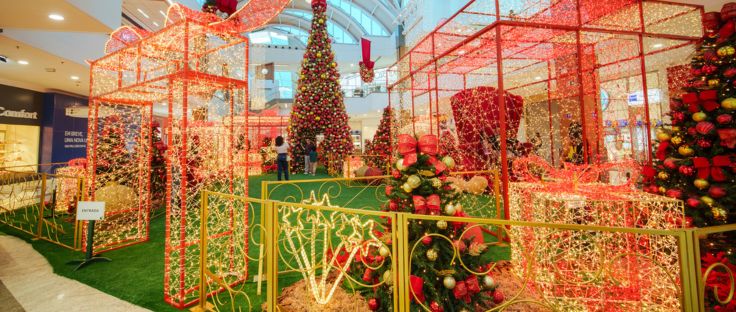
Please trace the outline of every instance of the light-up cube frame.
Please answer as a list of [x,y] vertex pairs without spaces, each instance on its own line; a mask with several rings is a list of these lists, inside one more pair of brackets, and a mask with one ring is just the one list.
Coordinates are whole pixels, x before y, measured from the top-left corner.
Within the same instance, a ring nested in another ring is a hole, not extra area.
[[[92,64],[91,102],[96,112],[110,106],[144,114],[149,119],[153,107],[163,108],[168,114],[164,136],[167,147],[167,185],[166,244],[164,288],[166,301],[175,306],[182,307],[195,303],[198,297],[196,288],[199,277],[200,194],[202,190],[237,195],[247,195],[247,166],[238,166],[235,157],[239,138],[247,135],[248,110],[247,76],[248,64],[248,42],[235,27],[230,31],[212,21],[218,17],[197,12],[175,5],[170,8],[166,26],[156,33],[140,35],[139,31],[128,28],[118,29],[109,45],[118,48]],[[230,272],[237,275],[243,280],[247,277],[247,260],[245,255],[234,253],[232,235],[248,235],[247,209],[236,203],[226,203],[210,208],[210,215],[218,215],[218,222],[209,222],[208,252],[220,255],[229,254],[229,261],[208,262],[207,267],[213,272]],[[147,154],[141,154],[135,168],[145,172],[150,165]],[[148,177],[143,175],[138,183],[141,199],[148,188]],[[139,223],[147,224],[147,206],[141,203]],[[98,177],[91,171],[92,190],[99,188]],[[143,131],[150,128],[145,121],[128,127],[139,128]],[[150,144],[150,136],[142,136],[138,145]],[[97,157],[93,148],[91,158]],[[125,38],[138,36],[131,41]]]
[[[650,161],[653,128],[666,118],[669,97],[677,96],[696,43],[702,36],[702,7],[664,1],[616,0],[608,1],[588,0],[532,1],[497,0],[493,1],[473,0],[419,41],[390,69],[389,100],[398,117],[393,133],[433,133],[447,141],[447,132],[456,139],[461,151],[456,157],[475,157],[479,166],[470,170],[500,168],[503,173],[504,199],[507,203],[509,177],[507,141],[517,130],[509,126],[505,105],[513,95],[523,98],[522,118],[518,129],[520,141],[529,143],[539,132],[541,145],[537,154],[558,165],[571,143],[570,128],[578,128],[579,154],[584,162],[607,161],[604,141],[610,147],[615,139],[621,139],[630,155],[641,162]],[[478,87],[492,88],[496,91],[473,99],[475,105],[491,102],[498,122],[473,114],[454,115],[451,98],[464,90],[474,90]],[[483,142],[480,135],[464,136],[464,132],[473,132],[473,128],[493,124],[498,135]],[[455,159],[462,165],[464,159]]]

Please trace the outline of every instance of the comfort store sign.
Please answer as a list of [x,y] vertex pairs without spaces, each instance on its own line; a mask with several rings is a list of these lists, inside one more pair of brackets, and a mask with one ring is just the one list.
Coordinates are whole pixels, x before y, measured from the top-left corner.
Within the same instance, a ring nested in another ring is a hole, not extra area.
[[40,126],[41,118],[41,113],[43,102],[43,96],[41,93],[8,86],[0,85],[0,124],[29,125]]

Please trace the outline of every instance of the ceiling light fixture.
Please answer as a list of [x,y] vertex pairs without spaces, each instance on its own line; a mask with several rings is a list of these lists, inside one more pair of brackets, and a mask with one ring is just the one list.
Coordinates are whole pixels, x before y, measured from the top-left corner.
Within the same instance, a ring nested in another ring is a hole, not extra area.
[[54,14],[49,14],[48,17],[53,20],[58,21],[63,21],[65,19],[63,15],[52,13]]
[[153,24],[157,27],[159,27],[159,24],[157,22],[153,22]]
[[139,11],[144,17],[149,18],[150,18],[149,15],[147,15],[144,11],[139,8],[136,10]]
[[169,5],[173,5],[173,1],[171,0],[166,0],[166,1]]
[[535,80],[542,80],[542,77],[541,76],[537,76],[536,75]]
[[17,63],[21,65],[28,65],[29,63],[28,61],[24,60],[19,60]]
[[81,79],[77,76],[71,76],[70,78],[73,80],[78,80]]
[[657,44],[653,44],[652,47],[653,48],[660,48],[664,46],[662,43],[655,43]]

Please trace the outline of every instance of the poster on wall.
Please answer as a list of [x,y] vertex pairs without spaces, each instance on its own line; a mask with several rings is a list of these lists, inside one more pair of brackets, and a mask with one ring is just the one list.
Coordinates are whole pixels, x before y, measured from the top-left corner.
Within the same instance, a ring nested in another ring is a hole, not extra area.
[[88,103],[87,99],[59,94],[46,94],[45,100],[42,142],[43,149],[41,158],[43,163],[62,163],[77,158],[86,158],[87,132],[87,123]]

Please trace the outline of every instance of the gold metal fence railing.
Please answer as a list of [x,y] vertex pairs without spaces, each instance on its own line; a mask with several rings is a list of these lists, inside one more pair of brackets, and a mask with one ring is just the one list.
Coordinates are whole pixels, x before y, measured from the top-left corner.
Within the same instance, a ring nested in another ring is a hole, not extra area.
[[[84,180],[83,175],[76,172],[69,167],[64,167],[59,164],[33,164],[0,169],[0,222],[8,226],[37,238],[74,250],[80,250],[82,234],[80,222],[76,221],[76,202],[84,199]],[[39,173],[30,169],[46,171],[55,171],[58,173]]]
[[[304,281],[310,299],[318,303],[328,302],[335,287],[378,287],[391,282],[393,311],[428,310],[428,307],[410,303],[414,292],[408,281],[420,241],[409,241],[409,223],[417,222],[465,223],[494,232],[503,232],[507,241],[486,234],[486,244],[500,251],[493,261],[510,261],[508,272],[518,280],[518,288],[508,293],[504,302],[488,307],[487,311],[532,308],[551,311],[605,309],[621,310],[708,311],[713,308],[703,301],[707,291],[718,291],[705,284],[710,273],[716,270],[729,274],[731,289],[720,289],[721,304],[731,300],[733,293],[733,272],[718,264],[702,267],[699,243],[710,235],[736,231],[736,225],[694,229],[648,229],[570,224],[559,224],[467,217],[432,216],[336,207],[322,200],[312,203],[281,202],[210,193],[202,198],[217,198],[254,203],[254,211],[265,215],[265,227],[250,226],[251,233],[264,232],[260,239],[248,241],[250,247],[264,246],[267,296],[253,295],[259,284],[242,280],[229,283],[204,267],[213,252],[205,243],[200,255],[200,281],[216,281],[217,291],[206,291],[212,287],[204,284],[201,307],[206,307],[206,297],[220,293],[230,297],[234,294],[249,294],[248,301],[227,301],[235,310],[262,301],[269,311],[278,311],[279,289],[295,281]],[[386,255],[379,263],[363,263],[383,266],[393,272],[386,278],[365,282],[346,272],[348,267],[364,261],[369,253]],[[207,232],[209,226],[206,221],[202,226],[202,241],[215,234]],[[466,274],[486,274],[483,270],[468,267]],[[247,258],[251,263],[259,257],[252,251]],[[587,298],[582,295],[587,292],[600,295]],[[392,220],[387,228],[382,220]],[[575,263],[575,268],[560,266]],[[205,202],[202,207],[213,206]]]

